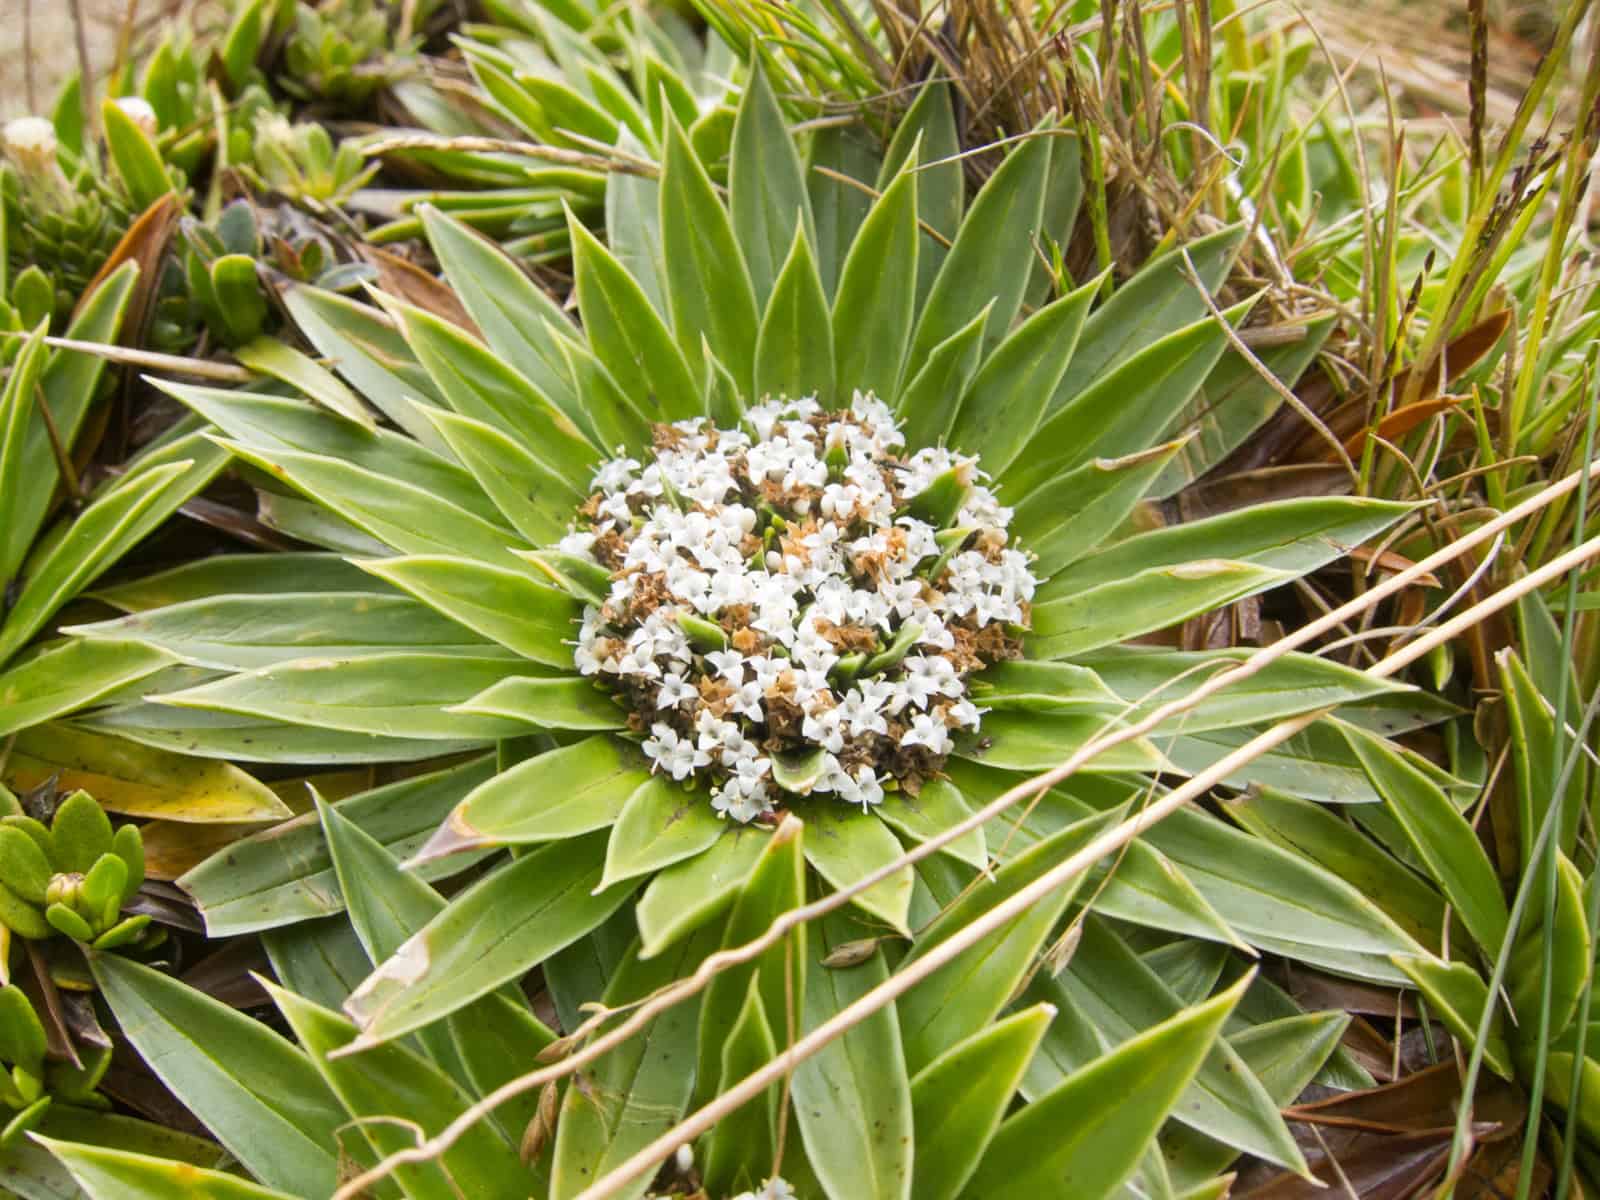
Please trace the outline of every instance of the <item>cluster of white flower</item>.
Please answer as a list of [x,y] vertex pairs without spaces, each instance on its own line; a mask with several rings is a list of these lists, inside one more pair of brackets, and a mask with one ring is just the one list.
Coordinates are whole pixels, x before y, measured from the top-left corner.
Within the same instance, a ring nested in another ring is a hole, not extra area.
[[[745,413],[745,429],[725,430],[699,420],[658,428],[656,452],[648,463],[621,457],[599,467],[584,512],[586,527],[562,540],[562,551],[590,557],[613,573],[606,603],[586,610],[575,654],[581,673],[608,678],[625,697],[655,767],[680,780],[706,771],[717,811],[742,822],[772,811],[776,759],[789,789],[827,793],[869,807],[882,801],[886,776],[912,787],[942,764],[956,730],[976,728],[981,712],[966,697],[965,677],[974,669],[1017,653],[1012,627],[1025,624],[1035,583],[1025,555],[1005,545],[1010,513],[978,482],[977,463],[937,447],[899,458],[904,441],[886,405],[858,394],[849,412],[824,412],[814,400],[767,403]],[[943,487],[956,490],[937,527],[918,499]]]

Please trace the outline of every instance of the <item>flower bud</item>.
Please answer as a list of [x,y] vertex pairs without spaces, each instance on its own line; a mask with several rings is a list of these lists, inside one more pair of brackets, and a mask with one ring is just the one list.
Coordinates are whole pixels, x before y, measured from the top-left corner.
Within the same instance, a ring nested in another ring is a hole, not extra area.
[[5,157],[16,169],[25,188],[43,208],[58,208],[72,203],[73,192],[57,161],[58,137],[51,121],[41,117],[29,116],[11,120],[0,133],[0,143]]
[[12,120],[4,126],[3,143],[6,155],[23,171],[32,172],[55,166],[55,156],[59,144],[53,124],[43,117],[28,116]]
[[159,119],[153,107],[141,97],[130,96],[116,99],[114,103],[125,115],[149,137],[155,138],[159,131]]
[[53,876],[47,888],[45,905],[60,903],[70,908],[75,907],[81,891],[84,879],[81,873],[59,873]]

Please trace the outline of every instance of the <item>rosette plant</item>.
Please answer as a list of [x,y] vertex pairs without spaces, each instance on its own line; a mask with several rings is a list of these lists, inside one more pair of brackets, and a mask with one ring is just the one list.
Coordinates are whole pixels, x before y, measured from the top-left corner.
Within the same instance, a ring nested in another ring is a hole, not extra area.
[[[430,762],[437,770],[331,806],[322,819],[360,842],[361,875],[310,817],[236,844],[182,879],[215,933],[282,927],[347,906],[361,946],[335,980],[296,964],[290,942],[346,936],[308,925],[273,950],[281,979],[345,1017],[276,993],[317,1070],[351,1116],[390,1112],[374,1080],[407,1077],[411,1038],[463,1037],[535,969],[568,1036],[594,1001],[621,1008],[690,973],[718,944],[741,944],[811,895],[893,869],[811,935],[716,981],[700,1003],[677,1008],[511,1126],[556,1196],[572,1196],[679,1117],[941,939],[980,909],[1064,858],[1155,781],[1220,757],[1259,722],[1352,700],[1389,728],[1437,715],[1393,686],[1313,657],[1285,657],[1252,689],[1206,702],[1168,731],[1109,750],[1026,822],[977,828],[913,870],[896,860],[1014,783],[1230,658],[1121,645],[1321,568],[1407,512],[1404,505],[1341,497],[1295,500],[1167,527],[1150,506],[1205,464],[1182,430],[1195,404],[1257,406],[1272,387],[1226,350],[1249,305],[1218,298],[1243,232],[1224,228],[1156,258],[1097,305],[1109,279],[1072,286],[1049,250],[1070,232],[1078,177],[1075,141],[1050,123],[1013,145],[967,207],[962,173],[922,159],[921,135],[950,117],[934,91],[868,191],[806,168],[769,90],[754,70],[731,136],[726,204],[690,139],[670,120],[659,177],[622,180],[610,227],[660,231],[630,265],[572,221],[577,322],[496,249],[437,211],[421,218],[459,305],[432,311],[379,292],[380,310],[302,285],[283,296],[300,332],[342,379],[305,355],[261,391],[163,385],[209,423],[261,493],[263,519],[315,548],[305,553],[212,559],[110,594],[130,615],[75,631],[167,653],[204,677],[197,685],[110,704],[77,725],[191,753],[282,763]],[[1094,1010],[1042,977],[1043,1003],[994,1023],[1028,987],[1047,941],[1086,916],[1066,890],[920,1003],[882,1010],[795,1078],[795,1100],[713,1133],[699,1147],[717,1196],[755,1187],[836,1196],[1042,1194],[1088,1160],[1074,1141],[1034,1154],[1042,1126],[1107,1110],[1097,1090],[1140,1082],[1138,1113],[1072,1194],[1109,1195],[1134,1171],[1165,1173],[1151,1140],[1199,1071],[1203,1096],[1178,1114],[1205,1136],[1184,1165],[1200,1187],[1241,1150],[1304,1167],[1274,1105],[1295,1071],[1266,1084],[1218,1035],[1246,985],[1213,990],[1223,958],[1187,1000],[1152,976],[1109,919],[1236,945],[1241,938],[1335,968],[1415,951],[1415,942],[1350,889],[1197,815],[1185,869],[1140,843],[1101,890],[1084,933],[1102,997],[1130,992],[1146,1002]],[[109,957],[98,964],[111,1008],[180,1096],[203,1068],[167,1050],[175,984]],[[1330,723],[1261,769],[1277,785],[1314,799],[1377,799],[1340,736],[1376,736]],[[394,858],[428,878],[487,864],[448,904],[433,893],[375,934],[371,887],[423,888]],[[534,1066],[531,1034],[480,1069],[434,1060],[479,1087]],[[1334,1047],[1323,1021],[1278,1030],[1313,1072]],[[1313,332],[1269,360],[1292,381],[1317,350]],[[272,1168],[271,1147],[213,1126],[240,1159]],[[1271,900],[1240,896],[1232,871],[1269,871]],[[1255,1001],[1250,1022],[1298,1017],[1280,994]],[[962,1090],[975,1062],[992,1063],[976,1100]],[[918,216],[954,212],[951,238]],[[1001,1122],[1016,1092],[1037,1103]],[[1028,1066],[1047,1029],[1059,1044]]]

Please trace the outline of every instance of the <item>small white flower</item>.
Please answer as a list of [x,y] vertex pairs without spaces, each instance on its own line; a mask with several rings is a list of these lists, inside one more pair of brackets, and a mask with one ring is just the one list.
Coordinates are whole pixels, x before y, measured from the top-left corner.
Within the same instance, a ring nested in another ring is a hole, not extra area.
[[945,725],[935,717],[925,713],[919,713],[914,715],[911,727],[901,736],[900,745],[906,747],[921,745],[937,755],[947,754],[953,746]]
[[669,709],[687,701],[698,699],[699,695],[698,689],[684,678],[677,670],[664,674],[656,700],[656,708],[661,709]]
[[695,769],[707,765],[710,760],[709,754],[699,748],[692,742],[679,736],[671,726],[663,722],[657,722],[652,727],[652,736],[644,740],[643,749],[656,765],[676,780],[686,779]]

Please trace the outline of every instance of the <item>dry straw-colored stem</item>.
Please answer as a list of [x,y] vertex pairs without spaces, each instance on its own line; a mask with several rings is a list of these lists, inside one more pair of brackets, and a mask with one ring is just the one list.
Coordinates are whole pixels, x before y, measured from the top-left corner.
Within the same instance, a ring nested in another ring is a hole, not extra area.
[[[1098,754],[1150,732],[1219,691],[1253,676],[1283,655],[1347,621],[1577,488],[1585,477],[1600,474],[1599,460],[1556,482],[1469,533],[1201,684],[1190,695],[1161,705],[1136,722],[1102,732],[1058,766],[1025,781],[966,818],[847,887],[780,916],[755,940],[710,955],[692,975],[659,991],[622,1021],[561,1061],[517,1077],[479,1100],[432,1138],[391,1155],[341,1185],[331,1200],[354,1200],[400,1166],[436,1159],[502,1103],[577,1071],[636,1034],[659,1013],[701,991],[715,974],[760,956],[795,927],[840,908],[860,892],[1065,779]],[[582,1200],[602,1200],[660,1161],[869,1014],[1049,891],[1323,715],[1326,708],[1278,724],[1104,836],[1012,898],[1029,900],[998,920],[999,906],[861,999],[584,1192]],[[1576,549],[1458,615],[1370,669],[1375,676],[1391,674],[1444,641],[1600,550],[1599,538]],[[568,1038],[575,1042],[602,1018],[597,1016]]]

